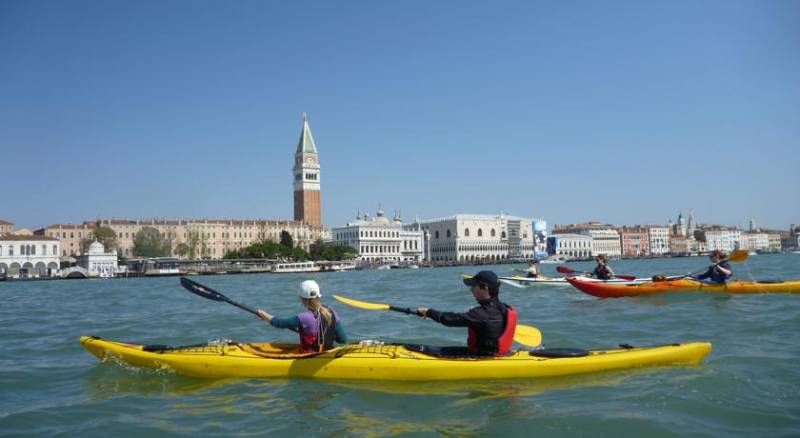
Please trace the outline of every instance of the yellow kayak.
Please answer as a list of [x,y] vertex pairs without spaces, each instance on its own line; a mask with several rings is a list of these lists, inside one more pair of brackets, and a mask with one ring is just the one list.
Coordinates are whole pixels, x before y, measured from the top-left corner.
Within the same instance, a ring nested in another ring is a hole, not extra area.
[[709,352],[712,344],[700,342],[649,347],[629,347],[616,349],[591,351],[573,350],[566,352],[578,357],[545,357],[549,352],[519,350],[507,356],[486,358],[452,357],[440,357],[419,352],[436,347],[373,343],[350,344],[317,354],[299,354],[297,345],[262,343],[237,343],[233,342],[182,347],[148,346],[118,342],[85,336],[80,338],[81,346],[103,361],[110,359],[139,367],[170,370],[182,375],[200,378],[284,378],[288,377],[334,379],[408,381],[464,380],[471,379],[514,379],[561,376],[657,365],[697,365]]

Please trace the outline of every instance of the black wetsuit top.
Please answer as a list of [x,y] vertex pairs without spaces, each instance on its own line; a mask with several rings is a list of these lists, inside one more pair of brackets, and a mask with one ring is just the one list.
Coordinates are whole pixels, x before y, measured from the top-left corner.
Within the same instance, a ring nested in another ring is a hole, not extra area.
[[718,267],[721,267],[727,270],[733,272],[730,266],[727,261],[723,261],[715,265],[709,267],[707,271],[703,274],[696,277],[698,280],[702,280],[708,278],[715,283],[724,283],[730,276],[723,273]]
[[428,317],[437,322],[449,327],[468,327],[474,329],[476,333],[476,346],[479,355],[494,355],[498,350],[498,341],[505,329],[508,306],[495,297],[485,300],[479,301],[479,306],[473,307],[467,313],[441,312],[430,308],[427,313]]
[[596,278],[604,280],[608,280],[613,278],[613,276],[607,265],[602,265],[604,266],[600,266],[596,267],[592,274]]

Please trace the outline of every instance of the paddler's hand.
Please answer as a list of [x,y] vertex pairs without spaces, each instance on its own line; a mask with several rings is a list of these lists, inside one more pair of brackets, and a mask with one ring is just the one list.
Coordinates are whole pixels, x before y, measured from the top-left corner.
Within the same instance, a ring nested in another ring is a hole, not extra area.
[[271,321],[272,318],[273,320],[273,315],[270,314],[260,309],[257,312],[260,319],[267,321]]
[[428,308],[425,308],[421,307],[416,309],[417,315],[424,319],[428,318],[427,317]]

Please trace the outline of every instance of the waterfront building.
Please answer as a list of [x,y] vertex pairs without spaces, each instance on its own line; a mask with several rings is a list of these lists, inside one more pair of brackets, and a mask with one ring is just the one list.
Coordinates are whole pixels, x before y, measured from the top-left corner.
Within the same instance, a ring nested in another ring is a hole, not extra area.
[[689,238],[682,236],[677,235],[671,237],[669,242],[670,246],[670,254],[675,255],[684,256],[689,254]]
[[303,112],[303,121],[300,138],[295,155],[295,162],[293,171],[294,177],[294,220],[317,227],[322,227],[320,187],[320,169],[317,149],[308,123],[307,115]]
[[622,255],[624,257],[643,257],[649,255],[650,253],[649,237],[648,230],[640,226],[629,227],[625,226],[617,230],[620,235]]
[[553,234],[584,234],[588,231],[593,230],[613,230],[615,227],[611,224],[604,224],[598,221],[589,221],[587,222],[572,224],[555,224],[553,230]]
[[703,229],[703,234],[705,238],[706,251],[710,251],[719,250],[727,252],[735,251],[740,245],[741,234],[739,230],[726,228],[718,226]]
[[94,239],[93,231],[96,227],[96,223],[87,221],[81,224],[55,224],[35,230],[32,234],[40,236],[45,236],[59,240],[60,255],[76,257],[82,252],[82,241],[89,239]]
[[117,250],[113,249],[107,253],[103,245],[99,242],[95,240],[92,244],[89,245],[88,251],[77,258],[77,264],[87,270],[89,276],[105,277],[106,278],[115,276],[118,269],[118,257]]
[[402,221],[397,213],[392,221],[386,218],[382,209],[378,209],[374,218],[358,214],[355,220],[342,227],[338,227],[331,230],[332,241],[337,245],[349,246],[356,249],[359,253],[357,260],[373,264],[378,264],[408,262],[418,263],[424,260],[425,248],[424,233],[420,230],[404,229]]
[[592,237],[583,234],[563,233],[555,234],[548,237],[547,251],[550,256],[560,256],[564,258],[587,259],[592,256]]
[[603,255],[610,258],[619,258],[622,254],[621,242],[619,233],[613,229],[603,229],[599,230],[589,230],[584,233],[592,238],[592,256]]
[[81,225],[53,225],[34,231],[35,234],[58,238],[69,249],[62,249],[62,255],[79,255],[81,248],[81,241],[85,239],[94,239],[93,230],[99,227],[108,227],[116,233],[115,247],[119,256],[127,258],[134,257],[134,242],[136,234],[146,227],[156,229],[169,246],[169,257],[221,259],[228,252],[238,250],[259,242],[268,241],[279,242],[281,232],[287,231],[296,245],[307,250],[312,243],[323,238],[323,229],[295,221],[285,220],[190,219],[175,220],[163,219],[138,220],[120,219],[100,219],[85,222]]
[[0,234],[10,233],[13,232],[14,228],[14,224],[10,222],[4,220],[0,220]]
[[751,251],[768,251],[770,245],[769,236],[767,233],[755,232],[742,232],[740,236],[740,242],[739,249]]
[[670,250],[669,242],[670,236],[670,227],[655,225],[646,226],[648,232],[649,246],[650,253],[654,255],[662,255],[667,254]]
[[768,252],[775,252],[773,253],[781,252],[782,248],[782,235],[779,233],[768,233]]
[[420,228],[430,234],[430,257],[433,262],[451,262],[499,261],[511,258],[534,258],[534,240],[532,219],[501,214],[499,215],[463,214],[420,221]]
[[7,233],[0,235],[0,275],[12,278],[35,278],[57,276],[60,268],[60,251],[58,239],[45,236],[31,235],[19,235]]

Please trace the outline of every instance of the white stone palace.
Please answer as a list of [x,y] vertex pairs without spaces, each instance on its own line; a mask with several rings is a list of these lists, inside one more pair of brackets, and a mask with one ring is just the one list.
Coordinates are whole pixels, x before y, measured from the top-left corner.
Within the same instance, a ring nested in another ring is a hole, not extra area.
[[60,267],[59,262],[60,244],[58,239],[45,236],[6,234],[0,234],[0,276],[12,278],[30,278],[53,277],[58,276]]
[[332,241],[338,245],[350,246],[359,252],[358,261],[372,263],[394,263],[411,262],[416,263],[425,260],[425,245],[424,232],[420,230],[406,229],[397,213],[391,221],[385,216],[383,210],[378,209],[374,218],[364,215],[358,214],[355,220],[342,227],[332,228],[331,233]]
[[430,241],[430,259],[434,262],[448,262],[453,263],[483,261],[489,262],[505,260],[511,258],[534,258],[534,237],[532,219],[500,214],[500,215],[462,214],[441,218],[423,220],[419,222],[420,229],[428,233]]

